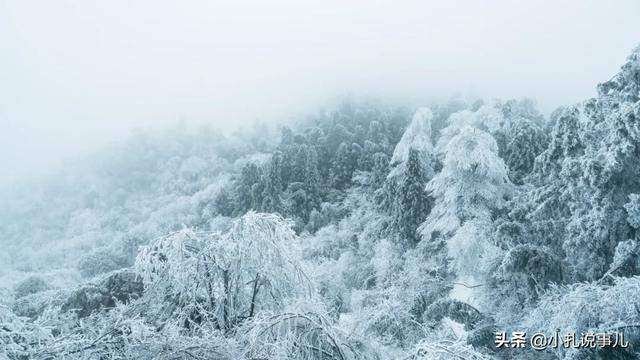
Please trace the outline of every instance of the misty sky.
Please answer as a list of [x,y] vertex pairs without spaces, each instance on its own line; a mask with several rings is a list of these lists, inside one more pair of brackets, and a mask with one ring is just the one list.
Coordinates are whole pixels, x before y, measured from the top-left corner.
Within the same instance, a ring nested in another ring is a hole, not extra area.
[[454,92],[483,97],[534,97],[546,114],[559,105],[572,103],[593,95],[596,83],[611,78],[633,47],[640,43],[640,1],[377,1],[373,0],[273,1],[196,1],[0,0],[0,167],[0,183],[56,166],[62,158],[80,154],[126,136],[132,128],[166,125],[180,119],[227,129],[254,120],[277,120],[308,111],[337,96],[349,94],[416,103],[433,97],[446,98]]

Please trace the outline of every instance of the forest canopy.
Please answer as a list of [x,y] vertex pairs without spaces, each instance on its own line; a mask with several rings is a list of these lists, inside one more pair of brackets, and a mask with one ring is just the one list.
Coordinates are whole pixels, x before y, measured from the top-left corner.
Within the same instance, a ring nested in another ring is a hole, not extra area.
[[[418,108],[367,101],[347,101],[294,122],[256,126],[226,136],[209,129],[191,130],[179,127],[161,132],[143,132],[58,172],[44,182],[23,185],[3,196],[0,220],[0,330],[0,359],[342,359],[636,359],[640,342],[640,200],[640,51],[638,47],[610,80],[597,85],[597,97],[560,108],[546,118],[530,99],[464,101],[460,97]],[[629,348],[596,348],[500,349],[495,347],[495,333],[500,331],[557,332],[597,332],[624,329]]]

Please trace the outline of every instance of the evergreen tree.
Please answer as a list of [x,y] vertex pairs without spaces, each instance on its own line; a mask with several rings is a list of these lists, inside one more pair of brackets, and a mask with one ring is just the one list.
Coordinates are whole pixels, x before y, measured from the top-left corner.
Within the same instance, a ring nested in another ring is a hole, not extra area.
[[394,177],[398,174],[404,172],[410,152],[412,149],[417,151],[418,159],[421,163],[425,176],[430,178],[433,174],[433,147],[431,137],[431,122],[433,115],[429,108],[420,108],[414,114],[411,122],[399,141],[394,150],[391,160],[391,164],[392,169],[390,177]]
[[376,152],[372,158],[372,162],[373,162],[371,171],[372,175],[372,185],[375,190],[381,187],[385,181],[388,175],[389,171],[389,158],[386,154],[381,152]]
[[247,163],[242,168],[239,179],[237,180],[236,195],[236,199],[237,207],[235,212],[238,214],[242,214],[251,209],[257,209],[256,197],[256,193],[254,190],[254,185],[257,185],[260,180],[261,172],[257,165],[253,163]]
[[431,205],[424,186],[433,174],[433,148],[431,140],[431,124],[432,112],[427,108],[420,108],[415,113],[412,120],[395,149],[390,163],[391,169],[386,181],[385,190],[387,199],[385,203],[389,208],[392,219],[392,228],[397,232],[404,243],[409,246],[414,246],[419,238],[416,232],[417,228],[424,220],[430,211]]
[[327,137],[327,141],[326,145],[328,153],[333,154],[337,154],[339,151],[339,147],[344,143],[351,143],[353,134],[341,123],[337,123],[332,126]]
[[357,166],[358,169],[365,171],[371,171],[374,164],[374,155],[382,150],[382,147],[368,140],[365,140],[364,145],[362,149],[362,154],[359,159]]
[[291,182],[305,182],[307,170],[307,163],[310,157],[309,152],[311,151],[308,145],[305,144],[296,146],[296,152],[295,157],[293,160],[293,167],[292,171]]
[[620,73],[608,82],[600,85],[598,97],[565,109],[557,118],[549,147],[536,161],[531,179],[534,185],[528,196],[529,208],[533,210],[523,223],[527,233],[540,236],[544,244],[561,253],[569,265],[574,280],[594,280],[604,276],[613,262],[618,245],[632,237],[634,231],[626,221],[625,203],[630,194],[637,192],[640,187],[640,165],[637,160],[640,153],[640,105],[636,100],[638,95],[640,58],[637,51],[629,59]]
[[417,234],[417,230],[420,224],[425,220],[431,209],[431,201],[425,189],[425,184],[427,180],[426,170],[424,168],[424,163],[421,159],[421,153],[417,150],[411,149],[405,166],[406,170],[397,180],[397,188],[396,188],[392,211],[393,225],[400,235],[410,246],[414,246],[418,242],[419,238]]
[[272,156],[272,157],[263,180],[264,186],[262,197],[261,210],[267,212],[281,212],[283,208],[281,199],[282,187],[281,175],[282,169],[282,152],[276,151]]
[[508,168],[510,180],[514,183],[520,185],[524,184],[524,179],[533,169],[535,158],[546,149],[548,141],[547,136],[542,129],[531,121],[523,118],[518,121],[513,123],[510,128],[508,139],[506,143],[503,157]]
[[307,155],[305,167],[305,187],[307,194],[307,214],[311,212],[311,210],[319,207],[322,200],[321,189],[321,180],[318,168],[318,156],[314,147],[310,147],[306,155]]
[[359,147],[355,146],[351,146],[344,141],[339,147],[336,153],[332,167],[331,176],[331,181],[332,187],[341,190],[345,189],[350,186],[353,173],[356,169],[359,156]]
[[366,136],[366,140],[370,141],[370,142],[379,146],[383,149],[389,148],[389,141],[387,132],[383,123],[374,120],[369,123],[369,125]]
[[496,211],[504,207],[511,187],[504,162],[497,156],[498,149],[495,140],[484,131],[470,127],[466,127],[450,140],[445,149],[443,168],[425,187],[435,199],[434,207],[420,229],[425,239],[435,239],[442,237],[448,241],[449,254],[456,262],[456,266],[459,275],[471,275],[478,270],[476,266],[485,249],[489,246],[489,239],[493,216]]
[[219,193],[215,199],[215,208],[217,213],[224,216],[230,216],[233,214],[234,206],[231,195],[227,189],[223,188]]

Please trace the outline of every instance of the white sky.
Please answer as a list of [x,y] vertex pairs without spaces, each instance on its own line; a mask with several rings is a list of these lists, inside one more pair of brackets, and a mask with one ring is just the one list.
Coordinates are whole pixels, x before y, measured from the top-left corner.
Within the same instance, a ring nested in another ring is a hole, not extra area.
[[44,0],[0,0],[0,168],[0,181],[35,174],[33,170],[54,167],[66,156],[82,153],[123,137],[133,128],[163,125],[181,119],[228,128],[257,119],[275,120],[312,110],[327,100],[343,94],[418,102],[435,96],[445,98],[456,91],[486,97],[535,97],[545,113],[562,104],[569,104],[593,95],[596,83],[610,78],[624,61],[631,49],[640,43],[640,1],[387,1],[365,0],[282,1]]

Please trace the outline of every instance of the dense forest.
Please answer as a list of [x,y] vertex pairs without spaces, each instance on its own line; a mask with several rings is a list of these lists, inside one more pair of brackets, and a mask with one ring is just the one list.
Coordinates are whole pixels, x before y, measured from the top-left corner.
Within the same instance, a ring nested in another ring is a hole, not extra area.
[[[597,97],[558,109],[546,118],[531,100],[449,100],[418,108],[367,101],[347,101],[291,123],[255,125],[226,136],[206,128],[194,129],[179,126],[163,131],[136,133],[127,140],[58,170],[48,180],[7,188],[0,200],[0,359],[384,359],[636,359],[640,353],[640,187],[640,51],[638,47],[615,76],[597,86]],[[550,347],[545,350],[495,347],[496,332],[534,333],[623,331],[630,347]]]

